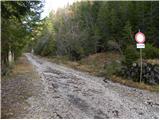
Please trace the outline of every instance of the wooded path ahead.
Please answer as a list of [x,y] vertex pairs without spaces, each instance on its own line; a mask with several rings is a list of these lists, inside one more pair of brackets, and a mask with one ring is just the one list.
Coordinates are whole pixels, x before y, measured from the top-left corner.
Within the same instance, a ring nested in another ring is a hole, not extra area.
[[153,93],[146,91],[128,87],[117,83],[114,83],[108,80],[103,81],[105,78],[92,76],[86,73],[71,69],[64,66],[49,62],[45,59],[35,56],[27,52],[20,60],[13,70],[13,75],[7,79],[2,81],[2,118],[49,118],[80,118],[126,118],[130,119],[137,118],[158,118],[159,108],[159,102],[158,93]]

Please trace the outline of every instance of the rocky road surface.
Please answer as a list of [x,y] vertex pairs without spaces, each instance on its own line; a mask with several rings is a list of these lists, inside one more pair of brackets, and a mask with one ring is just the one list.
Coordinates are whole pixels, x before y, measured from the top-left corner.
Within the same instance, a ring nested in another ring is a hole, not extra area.
[[132,119],[136,118],[159,119],[159,98],[158,93],[150,92],[133,88],[128,87],[117,83],[114,83],[108,80],[104,83],[104,78],[92,76],[87,73],[80,72],[76,70],[71,69],[64,66],[49,62],[44,59],[35,56],[29,53],[25,54],[27,58],[34,67],[37,72],[41,78],[42,87],[40,93],[37,97],[30,97],[27,101],[30,106],[28,109],[29,113],[27,114],[25,118],[63,118],[68,119],[70,118],[75,119],[90,118],[90,119],[94,118],[99,119],[99,118],[103,119],[112,118],[125,118]]

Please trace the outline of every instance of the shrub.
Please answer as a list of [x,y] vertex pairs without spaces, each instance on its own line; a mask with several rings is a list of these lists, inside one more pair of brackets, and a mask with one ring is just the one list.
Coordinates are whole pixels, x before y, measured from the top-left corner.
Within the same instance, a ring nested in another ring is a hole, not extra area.
[[143,50],[144,58],[148,59],[152,59],[160,57],[159,56],[159,49],[155,47],[151,44],[147,43],[144,49]]
[[136,49],[136,47],[130,45],[129,47],[128,45],[124,51],[125,61],[123,62],[127,65],[130,65],[138,59],[139,55]]
[[104,74],[108,77],[112,76],[112,75],[117,73],[117,72],[121,70],[121,63],[120,63],[116,61],[113,61],[109,64],[107,64],[104,66],[105,72]]
[[120,47],[118,43],[112,40],[109,40],[107,43],[108,46],[107,47],[108,50],[119,51]]
[[82,47],[78,47],[74,48],[71,50],[70,51],[69,55],[70,53],[70,56],[69,56],[71,60],[75,61],[80,60],[83,56],[84,52]]

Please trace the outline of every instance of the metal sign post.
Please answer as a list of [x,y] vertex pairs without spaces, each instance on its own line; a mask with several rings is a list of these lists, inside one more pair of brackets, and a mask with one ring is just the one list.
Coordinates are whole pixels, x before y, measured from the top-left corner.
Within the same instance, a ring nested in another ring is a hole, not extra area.
[[142,49],[140,47],[140,65],[141,63],[140,70],[140,82],[141,84],[142,76]]
[[139,31],[135,36],[135,40],[138,42],[137,47],[138,48],[140,48],[140,83],[142,80],[142,48],[145,48],[145,43],[144,45],[145,40],[145,36],[141,31],[140,33],[140,29]]

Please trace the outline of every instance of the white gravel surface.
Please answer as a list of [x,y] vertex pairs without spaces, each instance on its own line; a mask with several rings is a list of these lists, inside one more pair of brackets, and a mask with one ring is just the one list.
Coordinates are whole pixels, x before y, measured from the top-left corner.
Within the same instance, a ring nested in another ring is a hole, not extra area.
[[25,54],[28,59],[40,76],[42,85],[43,86],[39,95],[35,97],[35,96],[30,97],[27,101],[30,105],[26,118],[63,118],[67,119],[71,118],[74,119],[91,118],[89,119],[95,118],[99,119],[116,118],[139,119],[143,118],[152,119],[159,119],[159,97],[158,93],[151,92],[129,87],[116,83],[110,81],[104,82],[104,78],[92,76],[87,73],[81,72],[64,66],[49,62],[41,58],[35,56],[30,53]]

